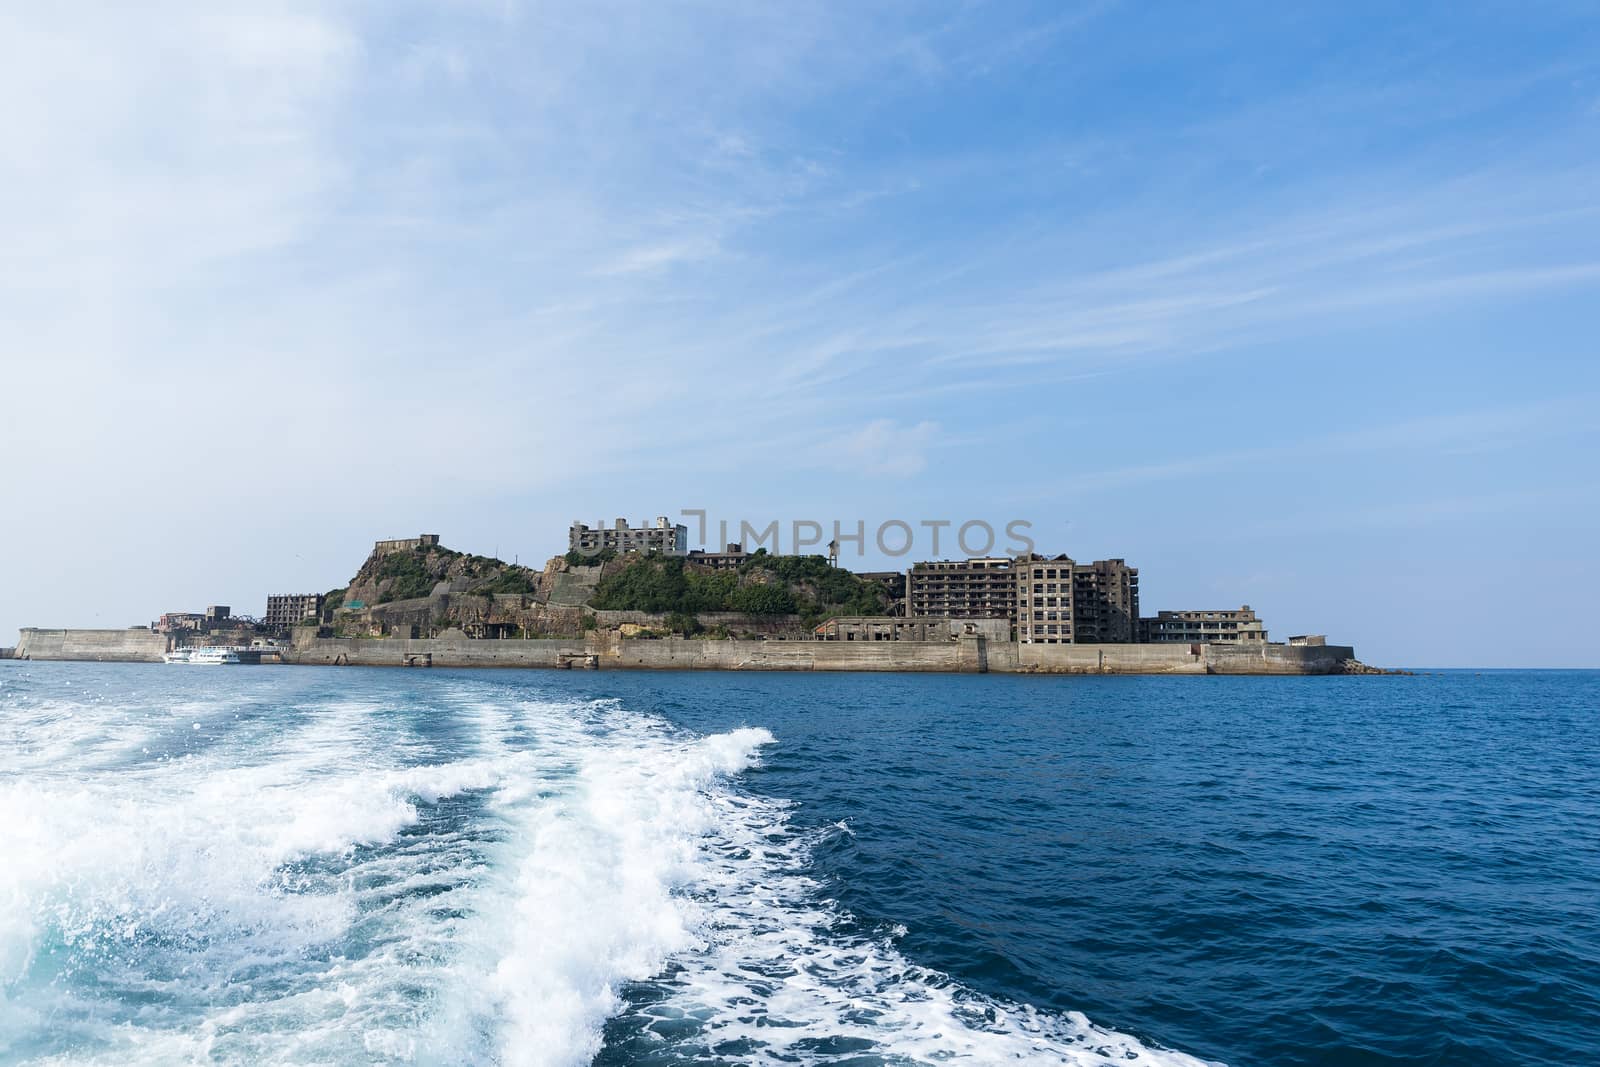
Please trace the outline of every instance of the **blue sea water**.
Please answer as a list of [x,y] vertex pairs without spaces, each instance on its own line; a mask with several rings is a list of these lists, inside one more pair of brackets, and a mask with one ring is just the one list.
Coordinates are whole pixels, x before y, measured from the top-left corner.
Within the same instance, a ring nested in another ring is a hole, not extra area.
[[0,665],[0,1061],[63,1063],[748,1063],[1493,1064],[1600,1063],[1600,672],[1484,672],[1403,677],[1223,678],[479,672],[15,663]]

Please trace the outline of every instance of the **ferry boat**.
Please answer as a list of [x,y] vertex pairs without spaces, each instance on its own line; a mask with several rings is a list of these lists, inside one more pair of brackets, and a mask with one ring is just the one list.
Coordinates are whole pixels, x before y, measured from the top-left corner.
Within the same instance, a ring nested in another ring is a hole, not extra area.
[[247,646],[190,646],[178,648],[163,654],[162,658],[165,663],[213,665],[228,664],[252,664],[283,662],[284,647],[270,642]]

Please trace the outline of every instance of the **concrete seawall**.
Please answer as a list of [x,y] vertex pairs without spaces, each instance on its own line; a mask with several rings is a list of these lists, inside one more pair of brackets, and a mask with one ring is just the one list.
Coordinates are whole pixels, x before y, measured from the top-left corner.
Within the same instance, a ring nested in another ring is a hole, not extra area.
[[[600,669],[938,672],[951,673],[1308,675],[1338,673],[1354,655],[1351,646],[1259,646],[1139,644],[1071,645],[1023,645],[974,639],[934,642],[885,641],[879,642],[702,640],[676,638],[624,640],[610,634],[592,634],[580,639],[474,640],[462,637],[425,640],[300,638],[285,656],[285,662],[312,665],[540,668],[582,668],[590,663]],[[167,638],[147,630],[23,630],[15,652],[15,659],[161,662]]]
[[1267,646],[1248,649],[1205,644],[1196,652],[1188,645],[1023,645],[970,640],[955,642],[862,642],[703,640],[676,639],[626,640],[593,636],[579,640],[438,640],[308,639],[297,643],[287,658],[292,663],[335,665],[552,668],[583,667],[588,660],[601,669],[682,670],[756,670],[1086,674],[1273,674],[1294,675],[1339,673],[1343,660],[1355,659],[1351,646]]
[[96,630],[88,629],[47,629],[25,628],[21,632],[12,657],[21,660],[64,660],[130,662],[161,662],[163,653],[168,649],[165,635],[142,629]]
[[955,643],[931,644],[888,642],[856,646],[825,642],[719,641],[668,638],[651,640],[518,640],[488,641],[317,639],[298,644],[287,657],[293,663],[395,666],[558,668],[563,666],[582,667],[590,660],[603,669],[680,670],[836,670],[956,672],[963,669],[961,650]]

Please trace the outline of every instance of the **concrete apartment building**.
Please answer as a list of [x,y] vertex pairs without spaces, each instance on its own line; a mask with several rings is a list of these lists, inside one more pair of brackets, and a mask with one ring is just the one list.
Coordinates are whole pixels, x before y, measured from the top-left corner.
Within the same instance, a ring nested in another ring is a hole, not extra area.
[[1053,558],[1032,557],[1017,559],[1014,566],[1017,581],[1017,607],[1015,617],[1018,641],[1022,643],[1064,644],[1075,643],[1074,618],[1074,572],[1076,565],[1070,557],[1061,555]]
[[1013,571],[1013,560],[1005,557],[986,557],[963,560],[930,561],[914,564],[907,575],[907,614],[911,617],[981,618],[1005,618],[1015,623],[1017,606],[1016,576]]
[[1016,639],[1022,643],[1070,644],[1087,643],[1132,643],[1138,640],[1138,572],[1119,558],[1080,565],[1064,554],[1055,557],[989,558],[918,563],[907,574],[907,613],[909,617],[1005,618],[1016,627]]
[[1119,558],[1073,565],[1073,622],[1076,628],[1075,643],[1132,643],[1138,641],[1139,611],[1138,571]]
[[1264,623],[1247,604],[1236,610],[1209,610],[1161,611],[1154,617],[1139,619],[1140,641],[1148,643],[1192,643],[1243,642],[1266,643],[1268,635]]
[[266,611],[263,621],[268,627],[278,630],[285,630],[301,622],[320,618],[324,602],[324,594],[279,594],[268,596]]
[[658,517],[652,525],[630,527],[625,519],[618,518],[613,527],[592,528],[580,522],[573,522],[569,530],[569,549],[584,555],[595,555],[607,550],[620,554],[635,553],[652,553],[681,556],[687,555],[687,527],[681,524],[672,524],[667,517]]

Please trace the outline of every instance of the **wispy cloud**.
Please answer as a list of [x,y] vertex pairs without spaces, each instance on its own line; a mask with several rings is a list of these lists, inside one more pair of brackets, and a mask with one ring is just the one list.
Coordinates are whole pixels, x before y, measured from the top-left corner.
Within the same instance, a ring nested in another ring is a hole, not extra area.
[[1113,491],[1170,480],[1223,474],[1274,462],[1301,466],[1310,460],[1375,453],[1433,451],[1461,454],[1464,448],[1476,453],[1513,446],[1531,439],[1571,433],[1600,434],[1600,425],[1592,416],[1600,397],[1586,395],[1539,403],[1408,418],[1387,423],[1358,427],[1268,446],[1216,451],[1175,460],[1080,473],[1060,481],[1055,488],[1062,493]]
[[677,265],[701,261],[714,257],[720,250],[717,241],[707,238],[674,241],[640,246],[626,250],[614,259],[598,268],[597,273],[603,275],[619,275],[654,272]]
[[928,465],[927,451],[939,440],[940,426],[933,421],[924,421],[911,425],[902,425],[890,419],[877,419],[844,436],[833,459],[844,469],[853,473],[887,477],[908,477],[922,472]]

